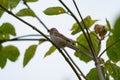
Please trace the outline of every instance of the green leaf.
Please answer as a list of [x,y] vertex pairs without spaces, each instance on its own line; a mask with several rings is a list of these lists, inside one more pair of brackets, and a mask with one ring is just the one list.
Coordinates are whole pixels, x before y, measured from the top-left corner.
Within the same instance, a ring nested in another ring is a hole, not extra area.
[[0,39],[1,41],[8,40],[10,39],[10,35],[8,34],[1,34],[0,32]]
[[16,35],[15,29],[13,25],[9,23],[3,23],[0,28],[0,34],[10,34],[14,36]]
[[30,16],[35,17],[35,14],[31,9],[25,8],[23,9],[21,9],[18,13],[17,11],[16,15],[21,17],[26,16]]
[[40,39],[39,40],[39,44],[43,43],[44,42],[48,40],[43,38],[42,38]]
[[[81,34],[77,39],[76,41],[80,44],[77,45],[78,48],[84,52],[88,53],[88,54],[92,55],[90,51],[91,51],[89,47],[88,43],[85,38],[84,35],[85,34]],[[90,35],[94,48],[97,54],[97,52],[98,52],[100,48],[99,43],[99,41],[95,35],[94,32],[91,32]],[[82,54],[81,54],[77,52],[75,52],[75,56],[79,58],[81,60],[86,61],[84,62],[89,62],[90,60],[90,59]]]
[[21,0],[8,0],[8,5],[11,10],[17,6],[20,1]]
[[87,78],[90,80],[99,80],[99,78],[98,73],[96,68],[92,68],[94,69],[91,69],[89,73],[87,74]]
[[67,12],[63,9],[64,8],[57,6],[59,7],[50,7],[43,11],[46,15],[57,15],[62,14]]
[[24,68],[33,57],[35,53],[37,46],[38,45],[31,45],[26,51],[24,57],[23,64],[23,66]]
[[17,6],[20,1],[21,0],[0,0],[0,5],[1,5],[6,8],[8,9],[9,7],[11,10]]
[[[98,72],[96,68],[92,68],[87,75],[87,79],[92,80],[100,80],[98,74]],[[101,66],[102,74],[104,78],[104,80],[109,80],[109,77],[107,73],[105,72],[107,72],[105,67]]]
[[119,80],[120,78],[120,67],[114,64],[112,66],[113,71],[112,76],[114,79],[115,80]]
[[115,22],[113,32],[113,36],[115,40],[116,38],[116,40],[120,38],[120,18],[119,16]]
[[109,21],[108,20],[107,18],[106,20],[107,26],[109,31],[112,32],[111,26]]
[[0,19],[3,14],[4,12],[1,8],[0,11]]
[[52,54],[56,49],[56,47],[55,46],[51,46],[49,50],[45,53],[44,57],[46,57]]
[[109,75],[111,75],[112,76],[114,80],[119,80],[120,78],[120,67],[115,64],[111,63],[113,62],[107,61],[105,64],[107,71],[108,69]]
[[3,68],[4,68],[7,62],[7,59],[9,59],[9,60],[14,62],[18,59],[19,55],[20,54],[18,49],[14,46],[10,45],[4,47],[0,46],[0,67]]
[[3,68],[4,68],[7,62],[7,59],[5,55],[2,51],[2,48],[0,48],[0,67]]
[[[99,20],[94,20],[90,17],[92,16],[88,16],[84,18],[83,21],[84,21],[87,28],[89,28],[97,21]],[[80,32],[81,30],[80,26],[79,27],[78,23],[74,23],[71,29],[72,31],[72,33],[70,34],[74,35]],[[81,20],[80,24],[81,25],[84,30],[85,28],[83,22]]]
[[[107,50],[107,55],[111,61],[112,60],[114,62],[118,62],[120,59],[120,50],[119,52],[120,48],[120,40],[118,39],[117,43],[113,45],[113,46],[108,49]],[[107,41],[106,46],[107,47],[108,47],[115,42],[116,42],[116,41],[113,36],[110,36]],[[118,41],[119,41],[119,42],[118,43]]]
[[37,2],[39,0],[24,0],[27,2]]
[[8,9],[8,2],[9,4],[8,0],[0,0],[0,5],[1,5],[6,8]]
[[12,45],[7,45],[9,46],[3,47],[2,52],[3,53],[4,53],[7,58],[8,59],[14,62],[18,59],[20,53],[18,49],[16,49],[18,48]]

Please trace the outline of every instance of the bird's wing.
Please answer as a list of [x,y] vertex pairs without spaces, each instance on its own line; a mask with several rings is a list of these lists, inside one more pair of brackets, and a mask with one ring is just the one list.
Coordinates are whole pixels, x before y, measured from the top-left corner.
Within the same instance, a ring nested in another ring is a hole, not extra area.
[[70,38],[69,40],[67,37],[60,33],[55,33],[54,35],[59,37],[65,40],[70,42]]
[[68,42],[72,43],[74,45],[75,44],[74,41],[73,41],[62,34],[57,32],[53,35],[57,36],[62,39],[66,40]]

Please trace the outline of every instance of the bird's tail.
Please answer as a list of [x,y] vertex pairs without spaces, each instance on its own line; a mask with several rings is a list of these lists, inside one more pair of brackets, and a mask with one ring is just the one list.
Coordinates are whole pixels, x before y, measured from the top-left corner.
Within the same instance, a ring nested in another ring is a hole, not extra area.
[[67,46],[68,47],[76,51],[77,52],[82,54],[86,56],[91,59],[93,59],[93,57],[88,53],[84,52],[75,46],[75,45],[68,43]]

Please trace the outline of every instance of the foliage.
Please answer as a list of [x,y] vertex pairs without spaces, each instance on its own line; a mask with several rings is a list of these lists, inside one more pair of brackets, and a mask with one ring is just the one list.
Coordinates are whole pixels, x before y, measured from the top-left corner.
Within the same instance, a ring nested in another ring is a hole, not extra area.
[[51,46],[49,50],[45,53],[44,57],[46,57],[52,54],[56,49],[56,47],[55,46]]
[[35,17],[35,15],[33,11],[29,9],[25,8],[16,13],[17,16],[22,16],[20,17],[25,16],[30,16]]
[[36,52],[37,45],[31,45],[26,51],[24,57],[23,64],[23,66],[24,68],[33,57],[35,54],[35,50]]
[[4,46],[4,48],[1,44],[0,51],[0,67],[3,68],[4,68],[7,62],[7,59],[13,62],[14,62],[18,59],[19,55],[20,54],[18,49],[16,49],[18,48],[12,45]]
[[50,7],[43,11],[46,15],[57,15],[62,14],[67,12],[61,7],[57,7],[59,6],[55,7]]
[[[92,27],[93,24],[97,21],[99,20],[92,20],[91,16],[86,16],[88,17],[85,17],[83,21],[84,21],[87,27],[88,28]],[[74,23],[71,29],[72,31],[72,33],[70,34],[75,35],[77,33],[81,32],[81,28],[79,27],[78,23]],[[82,21],[80,23],[82,27],[82,28],[86,28],[85,27]]]
[[[81,53],[79,53],[75,51],[74,55],[81,60],[88,63],[92,60],[94,60],[92,61],[98,60],[98,61],[95,66],[97,67],[91,69],[85,77],[89,79],[90,80],[98,80],[100,79],[98,73],[98,68],[96,65],[101,65],[103,66],[99,66],[102,71],[102,74],[105,80],[110,80],[110,76],[111,77],[115,80],[119,80],[120,78],[120,66],[116,65],[118,64],[116,63],[120,61],[120,51],[119,53],[120,47],[120,23],[120,17],[116,20],[114,25],[112,29],[112,27],[108,19],[106,19],[106,25],[96,24],[95,23],[99,20],[97,19],[92,19],[92,17],[91,16],[87,16],[81,20],[81,22],[78,21],[76,17],[72,12],[64,3],[59,0],[63,5],[64,7],[59,6],[55,6],[49,7],[43,11],[44,14],[50,16],[54,16],[58,15],[65,14],[72,16],[75,20],[77,22],[73,23],[73,24],[71,28],[71,33],[73,36],[79,33],[78,37],[76,38],[75,45],[77,48],[93,57],[93,59],[91,59]],[[0,0],[0,18],[2,17],[5,12],[7,12],[8,13],[35,30],[37,32],[41,34],[44,38],[42,38],[38,39],[39,42],[39,46],[41,43],[45,43],[47,41],[51,42],[53,44],[45,54],[44,57],[50,56],[56,49],[62,54],[65,59],[70,65],[71,67],[75,67],[76,70],[78,67],[75,66],[73,62],[67,53],[62,52],[62,50],[58,48],[52,42],[42,31],[33,26],[29,23],[20,18],[21,17],[32,17],[38,19],[41,24],[47,29],[47,28],[43,22],[39,19],[35,13],[29,6],[27,3],[37,2],[39,0],[23,0],[23,4],[27,7],[20,9],[17,13],[13,13],[12,10],[17,9],[18,4],[20,4],[20,0]],[[14,62],[19,58],[20,53],[17,47],[13,45],[9,45],[5,46],[2,44],[8,41],[15,41],[24,40],[26,39],[21,39],[23,36],[22,37],[17,37],[15,27],[14,29],[15,26],[8,22],[4,22],[0,27],[0,68],[2,68],[3,69],[6,65],[7,64],[7,60]],[[24,56],[23,63],[23,67],[25,67],[30,61],[34,56],[38,45],[34,44],[35,45],[30,45],[26,50]],[[101,49],[101,44],[104,39],[107,39],[106,43],[106,47],[102,52]],[[104,54],[106,54],[108,58],[108,60],[104,61],[104,57],[101,56]],[[94,30],[89,30],[92,28],[94,28]],[[14,37],[16,38],[11,38],[11,36]],[[76,71],[74,69],[74,68],[73,68],[74,72]],[[80,12],[77,9],[78,13]],[[79,70],[78,71],[82,74]],[[82,77],[84,78],[83,74]],[[24,36],[25,37],[27,37],[28,36]],[[102,63],[100,61],[101,61],[102,59]],[[75,3],[74,4],[76,7]],[[32,40],[34,39],[29,39]]]
[[[91,55],[92,55],[90,51],[89,45],[87,43],[86,39],[85,39],[84,34],[80,34],[80,36],[77,37],[76,41],[79,43],[77,46],[77,47],[83,51]],[[92,32],[90,34],[92,41],[95,41],[93,42],[93,46],[94,46],[96,53],[99,51],[99,41],[95,35],[94,32]],[[75,52],[75,56],[78,57],[81,60],[85,61],[86,62],[92,61],[87,57],[85,55],[81,54],[78,53],[78,52]],[[86,44],[85,46],[84,44]],[[78,45],[81,44],[81,45]],[[80,46],[83,45],[83,46]],[[84,47],[83,46],[84,46]]]

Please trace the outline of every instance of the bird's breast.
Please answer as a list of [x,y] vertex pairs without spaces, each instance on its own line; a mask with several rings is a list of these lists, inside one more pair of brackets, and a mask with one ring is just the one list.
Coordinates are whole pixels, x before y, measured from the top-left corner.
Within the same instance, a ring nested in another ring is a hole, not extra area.
[[57,47],[61,48],[65,47],[67,42],[63,39],[54,35],[50,35],[51,39],[56,45]]

